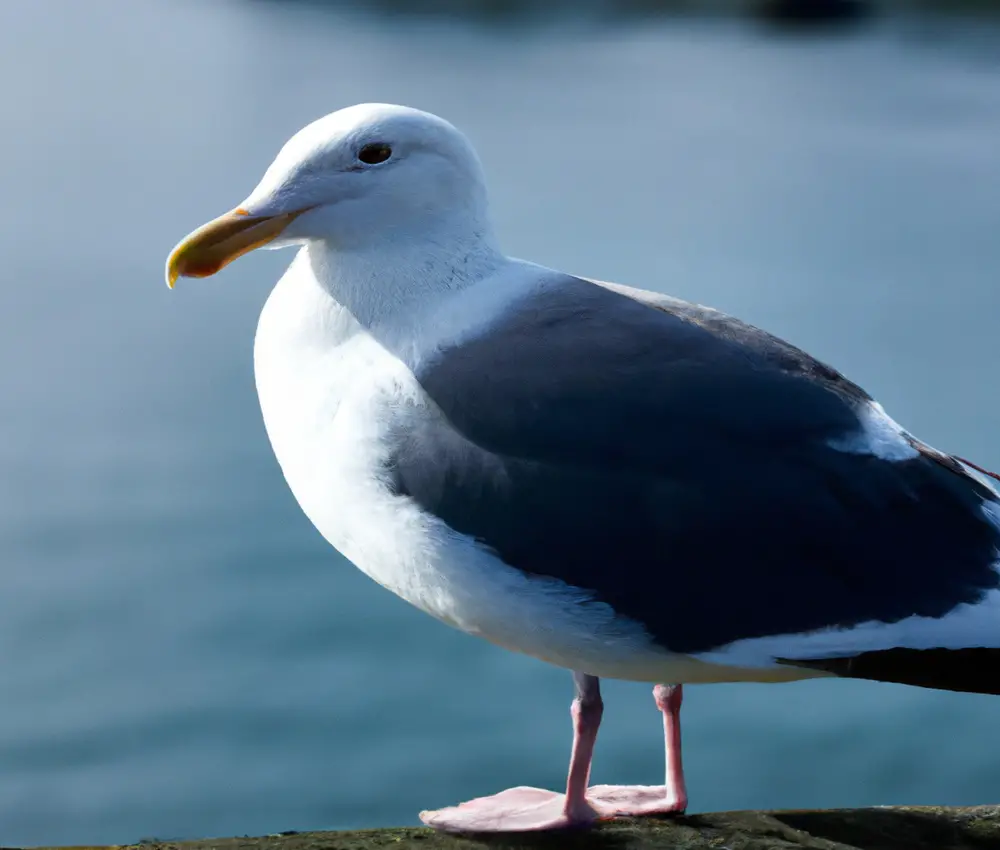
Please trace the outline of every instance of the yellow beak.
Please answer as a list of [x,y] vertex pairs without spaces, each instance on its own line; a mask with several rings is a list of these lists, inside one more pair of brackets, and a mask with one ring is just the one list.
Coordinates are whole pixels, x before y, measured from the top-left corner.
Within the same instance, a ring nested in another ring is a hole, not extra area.
[[168,287],[173,288],[178,277],[205,277],[213,275],[235,259],[276,239],[293,220],[309,210],[305,209],[273,216],[253,216],[241,209],[235,209],[207,223],[190,234],[173,249],[167,260],[166,277]]

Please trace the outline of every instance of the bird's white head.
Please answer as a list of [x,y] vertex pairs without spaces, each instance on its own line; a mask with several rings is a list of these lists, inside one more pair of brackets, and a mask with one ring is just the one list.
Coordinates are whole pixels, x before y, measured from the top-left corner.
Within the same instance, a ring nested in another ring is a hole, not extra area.
[[199,228],[179,243],[169,256],[166,269],[167,284],[172,287],[179,276],[207,277],[254,248],[321,242],[333,253],[378,251],[391,255],[394,243],[419,238],[426,243],[491,241],[485,184],[478,157],[466,137],[444,119],[415,109],[387,104],[363,104],[336,111],[303,128],[285,144],[253,192],[237,208]]

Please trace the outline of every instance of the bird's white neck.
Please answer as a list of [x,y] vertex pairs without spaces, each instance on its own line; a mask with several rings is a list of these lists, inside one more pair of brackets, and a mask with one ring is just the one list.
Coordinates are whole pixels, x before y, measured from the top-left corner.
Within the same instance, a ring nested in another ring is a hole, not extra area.
[[427,238],[416,240],[387,240],[376,249],[346,250],[322,241],[311,241],[305,249],[314,280],[371,335],[380,339],[416,322],[426,307],[438,302],[440,298],[463,289],[494,273],[505,259],[488,231],[471,231],[465,237]]

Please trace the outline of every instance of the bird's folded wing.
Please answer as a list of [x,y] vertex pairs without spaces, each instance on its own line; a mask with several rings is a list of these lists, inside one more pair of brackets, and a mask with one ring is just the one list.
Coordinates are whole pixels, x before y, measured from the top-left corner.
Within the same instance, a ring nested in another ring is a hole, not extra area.
[[[526,573],[555,578],[584,589],[644,626],[657,643],[677,653],[707,653],[748,640],[834,629],[848,634],[859,624],[900,622],[912,617],[944,618],[960,606],[978,602],[999,583],[995,563],[1000,531],[989,515],[994,494],[950,458],[921,445],[895,426],[860,388],[799,350],[757,329],[700,306],[565,276],[553,276],[486,330],[447,349],[416,375],[439,414],[403,436],[390,461],[394,488]],[[856,653],[856,640],[824,644],[823,657]],[[774,647],[775,658],[796,647],[788,642]]]

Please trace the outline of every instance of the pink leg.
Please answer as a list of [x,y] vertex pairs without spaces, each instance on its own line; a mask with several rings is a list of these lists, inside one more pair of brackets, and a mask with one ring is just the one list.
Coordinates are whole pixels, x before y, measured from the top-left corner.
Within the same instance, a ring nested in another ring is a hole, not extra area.
[[588,791],[587,798],[591,806],[603,817],[682,813],[686,810],[688,800],[682,764],[681,747],[680,710],[683,696],[682,685],[657,685],[653,692],[657,707],[663,714],[666,766],[664,786],[594,786]]
[[572,823],[583,824],[594,820],[596,814],[587,801],[586,796],[588,788],[595,742],[603,714],[603,702],[600,694],[599,681],[596,677],[574,674],[577,694],[571,705],[571,712],[574,728],[574,737],[566,788],[564,814]]
[[666,764],[665,789],[667,797],[673,800],[676,812],[683,812],[687,809],[688,798],[682,760],[680,713],[683,696],[682,684],[667,686],[658,684],[654,689],[654,696],[657,706],[663,714]]
[[420,812],[421,820],[429,826],[446,831],[479,832],[514,832],[547,830],[588,825],[599,817],[586,798],[594,747],[603,712],[598,679],[589,675],[573,673],[577,694],[571,706],[574,736],[565,794],[524,786],[509,789],[492,796],[475,799],[457,806],[438,810]]

